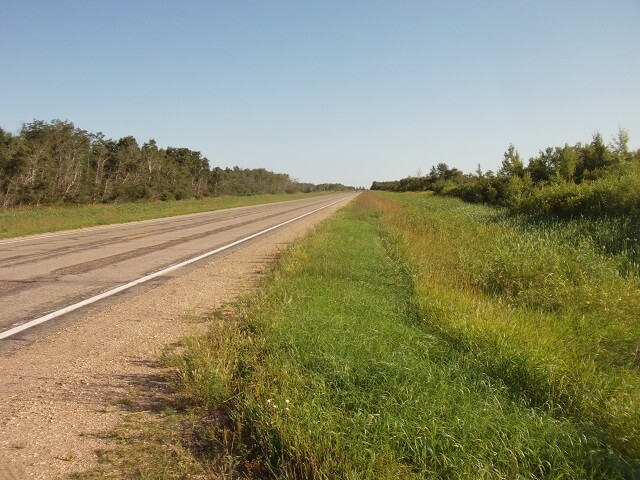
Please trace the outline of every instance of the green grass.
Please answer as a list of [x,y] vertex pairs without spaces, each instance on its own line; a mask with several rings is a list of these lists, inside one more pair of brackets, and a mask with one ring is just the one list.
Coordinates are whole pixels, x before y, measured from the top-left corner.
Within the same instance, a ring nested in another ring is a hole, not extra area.
[[238,197],[226,196],[183,200],[104,204],[78,205],[68,205],[15,208],[0,210],[0,239],[102,225],[121,223],[210,211],[310,197],[319,194],[282,194],[278,195],[261,195]]
[[109,459],[114,468],[151,461],[139,451],[148,442],[175,453],[162,456],[163,475],[148,478],[191,478],[180,469],[194,458],[222,478],[342,479],[620,479],[637,477],[640,382],[638,378],[637,276],[621,276],[617,256],[602,253],[592,239],[543,233],[544,227],[526,228],[492,209],[424,195],[365,194],[284,253],[257,293],[237,305],[237,319],[215,318],[208,336],[187,339],[166,361],[178,371],[177,395],[183,420],[165,428],[193,431],[188,437],[200,439],[194,447],[183,436],[171,437],[177,445],[167,446],[163,436],[142,434],[131,450]]
[[607,257],[614,262],[622,276],[640,275],[640,218],[631,216],[617,217],[580,217],[569,220],[551,217],[534,217],[526,215],[493,212],[497,221],[514,227],[526,233],[547,238],[552,238],[566,246],[579,249],[586,244],[588,250]]
[[[224,406],[235,421],[235,428],[246,449],[244,454],[258,464],[263,475],[278,478],[376,478],[623,478],[630,468],[620,453],[602,440],[601,432],[592,422],[562,417],[514,397],[505,383],[488,375],[477,357],[461,351],[441,330],[424,321],[417,306],[412,278],[394,252],[395,248],[379,225],[378,211],[364,199],[287,252],[261,293],[244,307],[244,318],[235,335],[233,361],[218,358],[209,369],[217,381],[194,383],[214,385],[206,403],[210,409]],[[199,371],[193,357],[209,357],[221,348],[213,333],[210,348],[187,348],[184,372]],[[221,384],[227,391],[224,402],[219,394]]]
[[500,211],[455,200],[415,195],[378,197],[385,222],[391,229],[416,285],[416,296],[422,316],[476,360],[490,377],[502,380],[515,397],[525,400],[528,404],[554,412],[555,417],[589,421],[600,430],[607,442],[636,462],[640,457],[640,320],[640,279],[628,270],[622,276],[620,266],[626,261],[623,254],[607,254],[600,241],[604,235],[585,234],[583,220],[552,224],[505,216]]

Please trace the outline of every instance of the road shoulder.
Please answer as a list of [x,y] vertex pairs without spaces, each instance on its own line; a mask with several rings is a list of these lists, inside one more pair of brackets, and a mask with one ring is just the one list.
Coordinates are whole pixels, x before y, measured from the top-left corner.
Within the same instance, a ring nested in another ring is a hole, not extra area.
[[292,224],[230,253],[215,258],[204,266],[76,322],[37,341],[0,358],[0,478],[48,479],[62,477],[94,467],[98,459],[95,452],[109,448],[109,441],[103,434],[118,425],[127,413],[120,405],[141,396],[140,385],[157,375],[158,360],[164,348],[186,336],[205,332],[207,314],[233,301],[251,289],[280,250],[338,209],[337,205]]

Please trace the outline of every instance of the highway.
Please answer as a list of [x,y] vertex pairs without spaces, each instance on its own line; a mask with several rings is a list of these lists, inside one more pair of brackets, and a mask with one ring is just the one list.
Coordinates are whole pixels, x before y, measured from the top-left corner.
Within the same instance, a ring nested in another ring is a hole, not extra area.
[[90,228],[0,241],[0,341],[6,338],[19,339],[29,327],[56,321],[71,311],[98,305],[108,297],[110,302],[117,301],[118,296],[129,294],[140,288],[150,288],[213,256],[272,231],[282,225],[338,202],[347,202],[354,194],[338,194],[326,196],[138,222]]

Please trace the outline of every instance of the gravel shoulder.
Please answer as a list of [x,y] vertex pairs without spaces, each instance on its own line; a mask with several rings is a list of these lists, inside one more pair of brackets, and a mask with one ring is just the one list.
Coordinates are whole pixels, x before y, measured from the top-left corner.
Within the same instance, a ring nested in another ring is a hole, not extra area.
[[144,378],[152,380],[158,373],[158,360],[164,348],[177,342],[184,336],[205,332],[207,315],[250,291],[278,253],[288,244],[341,207],[341,203],[278,230],[239,249],[213,259],[205,265],[115,305],[109,306],[87,317],[55,331],[29,345],[0,356],[0,480],[60,478],[95,467],[97,460],[96,451],[110,448],[108,436],[102,435],[122,422],[126,411],[119,406],[123,400],[145,395],[140,389]]

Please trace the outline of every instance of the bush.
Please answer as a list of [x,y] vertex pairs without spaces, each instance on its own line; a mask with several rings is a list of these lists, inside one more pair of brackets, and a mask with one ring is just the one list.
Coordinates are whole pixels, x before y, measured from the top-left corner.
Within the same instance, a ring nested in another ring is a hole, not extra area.
[[538,215],[550,215],[565,218],[570,218],[584,216],[640,216],[640,178],[631,174],[618,178],[608,178],[587,182],[581,184],[563,183],[535,188],[528,195],[522,196],[512,204],[512,209],[517,212]]

